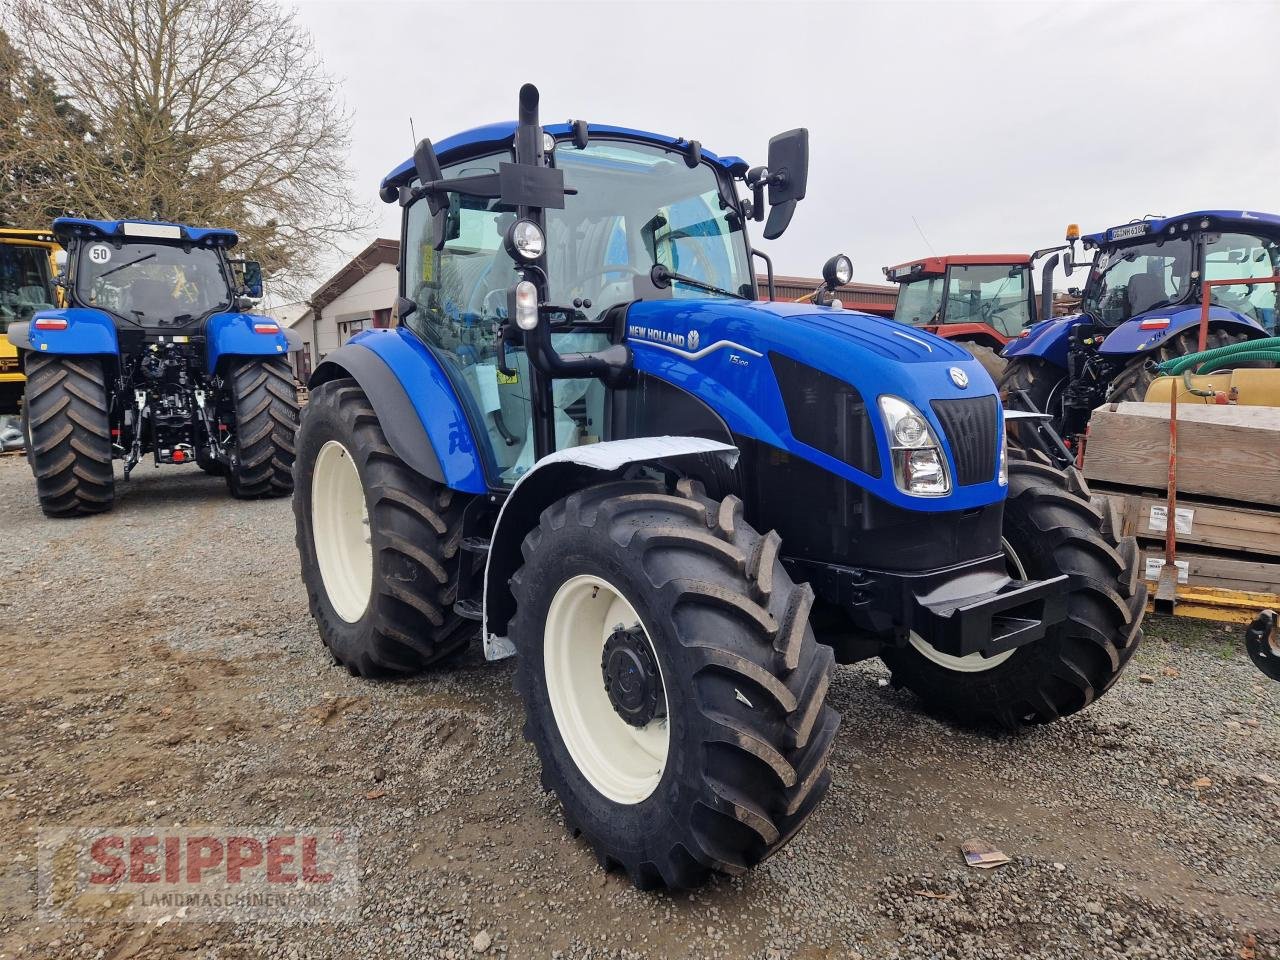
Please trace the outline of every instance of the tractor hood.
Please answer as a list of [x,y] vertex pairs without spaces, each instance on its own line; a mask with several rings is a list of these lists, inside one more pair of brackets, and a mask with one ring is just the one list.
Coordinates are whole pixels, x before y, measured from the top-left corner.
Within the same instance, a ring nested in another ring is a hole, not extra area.
[[[996,387],[988,373],[971,354],[945,339],[872,315],[806,304],[705,299],[637,301],[627,312],[626,335],[638,371],[657,376],[704,400],[733,432],[797,454],[872,491],[885,500],[910,509],[932,511],[967,509],[1001,500],[1005,491],[996,481],[994,449],[981,451],[991,456],[992,472],[984,481],[955,487],[950,495],[933,499],[908,496],[897,490],[888,475],[873,476],[797,441],[789,416],[774,364],[800,364],[853,386],[861,398],[884,463],[889,462],[889,445],[879,413],[879,398],[888,394],[914,404],[949,449],[947,431],[937,411],[951,408],[950,402],[989,398],[998,425],[999,411]],[[832,418],[843,414],[832,408]]]

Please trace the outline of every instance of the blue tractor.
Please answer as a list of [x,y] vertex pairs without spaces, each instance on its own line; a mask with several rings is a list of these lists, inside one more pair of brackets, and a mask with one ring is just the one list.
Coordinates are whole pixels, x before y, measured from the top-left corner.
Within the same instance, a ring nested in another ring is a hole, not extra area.
[[360,334],[317,367],[299,434],[294,500],[302,573],[321,637],[338,662],[360,676],[406,675],[447,658],[480,633],[488,659],[516,656],[515,682],[547,787],[561,799],[568,828],[640,887],[695,885],[711,871],[742,873],[794,836],[824,794],[839,717],[825,702],[834,664],[879,656],[929,706],[967,722],[1021,727],[1081,710],[1110,687],[1138,645],[1145,598],[1133,539],[1117,541],[1091,506],[1078,474],[1005,458],[1004,418],[993,382],[973,356],[947,340],[831,304],[830,289],[849,278],[848,258],[832,258],[821,304],[759,301],[747,223],[765,220],[765,238],[780,236],[807,187],[808,131],[795,129],[771,140],[767,168],[707,151],[696,141],[580,121],[540,126],[536,88],[521,88],[518,120],[473,129],[419,148],[382,182],[382,198],[404,208],[397,327]]
[[[1197,351],[1203,280],[1240,279],[1242,284],[1213,287],[1206,350],[1270,336],[1277,333],[1277,284],[1245,284],[1246,280],[1280,275],[1280,216],[1244,211],[1211,210],[1133,222],[1082,238],[1084,249],[1096,251],[1083,292],[1081,314],[1039,321],[1005,347],[1002,354],[1008,362],[999,384],[1011,404],[1027,406],[1050,416],[1059,434],[1070,443],[1083,434],[1092,410],[1106,402],[1143,399],[1160,363]],[[1068,275],[1075,265],[1069,248],[1064,257]]]
[[287,359],[293,334],[268,317],[248,313],[248,299],[263,295],[259,264],[227,256],[239,239],[232,230],[198,228],[169,223],[61,218],[54,221],[52,232],[67,251],[67,268],[57,281],[65,295],[65,308],[36,310],[29,321],[8,326],[27,379],[23,417],[28,453],[42,510],[49,517],[72,517],[110,510],[114,501],[114,459],[124,459],[124,479],[147,453],[160,463],[195,463],[207,472],[224,477],[232,495],[243,499],[289,495],[298,415],[297,393]]

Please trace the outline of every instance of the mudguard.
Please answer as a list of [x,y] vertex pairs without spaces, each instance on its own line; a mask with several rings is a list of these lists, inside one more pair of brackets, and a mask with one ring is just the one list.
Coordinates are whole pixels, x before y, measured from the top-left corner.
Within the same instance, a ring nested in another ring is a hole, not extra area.
[[[1168,339],[1200,323],[1201,306],[1186,307],[1151,311],[1130,319],[1116,328],[1108,335],[1099,349],[1100,354],[1112,356],[1125,356],[1143,353],[1157,348]],[[1261,325],[1239,313],[1216,305],[1210,307],[1209,329],[1227,329],[1257,339],[1268,337],[1268,333]]]
[[[89,308],[72,307],[37,311],[30,322],[10,324],[7,335],[11,343],[21,350],[45,353],[71,355],[115,355],[119,353],[119,344],[114,320],[105,311]],[[43,319],[67,321],[65,329],[42,329],[36,326],[36,322]]]
[[435,357],[413,334],[402,328],[387,330],[372,330],[359,334],[320,363],[308,383],[312,389],[326,382],[347,376],[354,378],[370,400],[393,452],[413,469],[435,481],[462,492],[481,494],[488,492],[482,459],[464,410],[451,382]]
[[[218,313],[210,316],[205,323],[207,373],[215,373],[221,358],[229,356],[283,356],[301,347],[301,337],[294,331],[288,330],[272,318],[244,313]],[[256,332],[256,326],[275,325],[275,332]]]
[[1091,322],[1089,317],[1082,314],[1039,321],[1028,329],[1025,334],[1010,341],[1000,354],[1007,359],[1015,357],[1038,357],[1065,370],[1067,366],[1070,333],[1073,328],[1083,323]]
[[732,469],[740,452],[729,444],[703,438],[667,436],[610,441],[559,450],[536,462],[529,471],[520,476],[500,509],[491,538],[484,584],[483,635],[486,660],[498,660],[515,654],[515,648],[505,634],[516,605],[508,582],[522,562],[521,545],[525,536],[537,523],[542,510],[573,491],[601,481],[629,466],[659,462],[686,469],[697,477],[699,463],[709,458],[720,458]]

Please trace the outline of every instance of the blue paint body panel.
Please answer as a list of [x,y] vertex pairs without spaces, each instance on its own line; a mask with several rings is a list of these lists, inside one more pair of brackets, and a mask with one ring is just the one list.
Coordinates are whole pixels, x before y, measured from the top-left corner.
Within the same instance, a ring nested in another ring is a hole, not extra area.
[[[1280,234],[1280,215],[1237,210],[1202,210],[1182,214],[1177,216],[1142,221],[1149,225],[1144,236],[1153,236],[1167,231],[1170,226],[1179,226],[1186,221],[1192,230],[1199,229],[1199,222],[1205,218],[1211,221],[1210,229],[1237,228],[1246,232]],[[1134,225],[1122,224],[1097,233],[1085,235],[1081,238],[1088,245],[1099,246],[1112,242],[1115,232]],[[1136,237],[1118,241],[1122,243],[1142,238]]]
[[[451,136],[433,144],[438,160],[443,166],[511,144],[517,124],[513,121],[504,121],[473,128]],[[592,136],[627,138],[664,146],[679,146],[688,142],[682,139],[631,128],[596,124],[589,124],[589,131]],[[747,167],[746,162],[737,156],[720,156],[703,149],[702,158],[732,175],[744,173]],[[413,159],[409,158],[391,171],[381,182],[381,186],[398,186],[409,182],[415,175]],[[572,131],[569,123],[543,125],[543,131],[558,139],[570,137]]]
[[[30,349],[34,352],[67,355],[115,355],[120,351],[115,323],[111,316],[102,310],[79,307],[69,307],[60,309],[35,311],[29,326]],[[62,330],[43,330],[36,326],[37,321],[46,318],[58,318],[67,320],[68,326]]]
[[487,492],[483,457],[458,394],[439,362],[416,336],[404,326],[389,330],[377,329],[367,330],[353,337],[349,342],[371,351],[383,360],[397,378],[408,396],[426,431],[445,476],[445,483],[454,490],[478,494]]
[[125,237],[124,224],[129,223],[167,227],[177,227],[181,232],[183,238],[197,244],[230,248],[238,242],[238,234],[233,230],[222,228],[203,228],[158,221],[132,220],[99,220],[71,217],[55,218],[52,226],[54,234],[61,240],[68,237],[85,233],[94,234],[104,237],[118,237],[124,240],[143,242],[151,238],[135,237]]
[[[890,470],[875,478],[794,438],[768,354],[775,351],[854,385],[867,404],[882,464],[890,463],[889,442],[879,418],[878,397],[888,394],[912,402],[933,426],[956,472],[946,436],[930,405],[931,400],[968,398],[996,394],[995,384],[974,356],[947,340],[871,315],[803,304],[694,299],[642,302],[632,305],[627,318],[628,337],[637,369],[661,378],[700,398],[719,414],[732,431],[790,452],[850,481],[897,506],[927,513],[979,507],[1002,500],[1006,492],[993,474],[989,482],[954,488],[949,496],[934,498],[908,496],[896,488]],[[956,367],[968,375],[968,388],[957,387],[949,374]],[[696,331],[696,346],[689,340]]]
[[[269,317],[240,313],[219,313],[210,316],[205,323],[206,346],[206,371],[212,373],[216,370],[219,360],[227,356],[287,356],[290,347],[285,333],[278,322]],[[271,323],[276,325],[280,332],[272,334],[255,333],[254,323]]]
[[1089,321],[1086,315],[1073,315],[1040,321],[1033,325],[1025,335],[1012,340],[1000,351],[1004,358],[1023,357],[1038,357],[1066,370],[1070,332],[1076,326]]
[[[1156,349],[1167,339],[1200,324],[1201,306],[1194,305],[1177,308],[1165,308],[1142,314],[1125,322],[1108,335],[1099,349],[1100,354],[1111,356],[1134,355]],[[1257,323],[1241,314],[1216,305],[1211,305],[1209,314],[1210,328],[1225,328],[1237,333],[1244,333],[1254,338],[1267,337],[1267,331]],[[1169,326],[1162,329],[1141,329],[1142,320],[1169,318]]]

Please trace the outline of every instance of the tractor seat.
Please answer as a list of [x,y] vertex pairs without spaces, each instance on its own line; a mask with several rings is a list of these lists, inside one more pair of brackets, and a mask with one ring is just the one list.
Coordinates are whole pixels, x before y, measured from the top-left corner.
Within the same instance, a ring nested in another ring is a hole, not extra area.
[[1157,276],[1143,273],[1132,276],[1128,283],[1126,291],[1130,317],[1147,309],[1152,305],[1165,298],[1163,281]]

